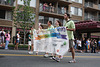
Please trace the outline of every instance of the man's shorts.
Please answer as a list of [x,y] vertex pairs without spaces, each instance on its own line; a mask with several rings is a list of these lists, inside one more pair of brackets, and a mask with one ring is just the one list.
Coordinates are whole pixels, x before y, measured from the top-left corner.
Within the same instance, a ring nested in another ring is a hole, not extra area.
[[69,40],[69,48],[73,48],[73,44],[74,40]]
[[31,46],[31,41],[28,41],[28,45]]

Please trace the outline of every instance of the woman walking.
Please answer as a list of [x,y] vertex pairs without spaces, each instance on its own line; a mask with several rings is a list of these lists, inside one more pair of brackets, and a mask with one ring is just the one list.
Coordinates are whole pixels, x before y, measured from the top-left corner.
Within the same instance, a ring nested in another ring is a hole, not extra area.
[[9,32],[5,35],[6,39],[5,49],[8,49],[8,45],[10,40],[10,32],[8,31]]

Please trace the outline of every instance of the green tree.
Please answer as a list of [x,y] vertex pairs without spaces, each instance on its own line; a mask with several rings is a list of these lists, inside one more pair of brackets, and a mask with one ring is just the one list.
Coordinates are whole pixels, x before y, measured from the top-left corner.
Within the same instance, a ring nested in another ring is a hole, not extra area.
[[31,6],[30,8],[30,1],[32,0],[26,0],[28,1],[24,0],[20,0],[23,1],[24,5],[21,5],[17,7],[17,9],[14,8],[13,12],[13,16],[14,24],[16,27],[19,27],[23,29],[24,35],[24,46],[25,44],[26,34],[26,30],[30,28],[31,25],[31,28],[34,24],[35,15],[34,14],[34,10]]

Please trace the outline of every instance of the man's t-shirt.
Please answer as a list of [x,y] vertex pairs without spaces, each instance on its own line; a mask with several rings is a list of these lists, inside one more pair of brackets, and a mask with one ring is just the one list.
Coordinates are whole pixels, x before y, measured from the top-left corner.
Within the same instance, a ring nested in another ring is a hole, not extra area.
[[98,45],[100,46],[100,41],[98,41]]
[[88,45],[88,41],[86,41],[86,45]]
[[51,29],[55,28],[54,27],[52,24],[49,28],[48,26],[48,30]]
[[[65,21],[67,22],[63,25],[69,29],[75,29],[75,25],[73,21],[71,20],[67,21]],[[74,36],[73,31],[67,31],[67,33],[70,41],[71,39],[74,40]]]

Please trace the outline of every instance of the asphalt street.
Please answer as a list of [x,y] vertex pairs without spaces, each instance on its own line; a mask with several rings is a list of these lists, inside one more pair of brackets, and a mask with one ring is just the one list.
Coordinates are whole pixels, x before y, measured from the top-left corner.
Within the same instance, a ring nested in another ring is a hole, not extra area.
[[49,58],[44,58],[43,55],[45,53],[39,53],[39,55],[35,55],[35,52],[33,55],[29,55],[28,52],[29,51],[21,50],[16,50],[18,51],[14,50],[0,50],[0,67],[100,67],[100,53],[76,53],[76,61],[78,62],[74,63],[69,63],[67,62],[71,60],[71,53],[67,53],[64,57],[60,62],[55,62],[57,61],[52,60]]

